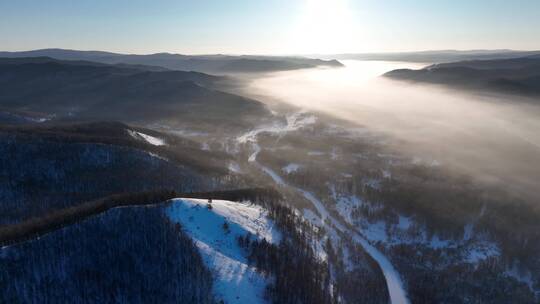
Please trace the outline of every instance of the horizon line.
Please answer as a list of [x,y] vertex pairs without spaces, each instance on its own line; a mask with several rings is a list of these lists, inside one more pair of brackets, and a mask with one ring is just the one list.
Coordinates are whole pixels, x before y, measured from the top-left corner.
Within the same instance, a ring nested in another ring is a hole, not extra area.
[[272,57],[295,56],[333,56],[356,55],[390,54],[422,53],[445,52],[540,52],[540,49],[510,49],[502,48],[490,49],[486,48],[472,49],[434,49],[414,50],[392,51],[373,51],[351,52],[321,53],[218,53],[187,53],[162,51],[142,53],[115,51],[92,49],[80,49],[56,47],[50,47],[48,48],[41,48],[21,50],[14,50],[8,51],[0,50],[3,53],[18,53],[39,51],[52,50],[72,51],[83,52],[99,52],[120,55],[135,55],[140,56],[162,54],[192,56],[265,56]]

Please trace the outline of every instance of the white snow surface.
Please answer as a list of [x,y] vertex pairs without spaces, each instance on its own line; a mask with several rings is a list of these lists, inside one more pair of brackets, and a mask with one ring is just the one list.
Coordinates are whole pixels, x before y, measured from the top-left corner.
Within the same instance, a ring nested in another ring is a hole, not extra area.
[[150,144],[157,146],[161,146],[166,145],[165,141],[163,139],[148,135],[140,132],[129,130],[128,129],[129,134],[133,137],[137,139],[141,139],[145,141]]
[[255,162],[257,155],[261,151],[261,147],[257,143],[257,138],[259,134],[268,133],[273,134],[277,134],[280,138],[288,132],[295,131],[303,128],[313,124],[317,121],[316,117],[312,115],[307,115],[306,111],[300,111],[295,113],[291,114],[286,117],[286,124],[281,123],[277,122],[273,124],[264,126],[250,131],[236,138],[236,141],[241,144],[245,144],[248,143],[252,144],[254,151],[250,156],[248,160],[250,162]]
[[299,164],[291,163],[286,166],[282,168],[282,172],[283,171],[288,174],[295,172],[301,167]]
[[[352,216],[353,211],[357,208],[363,205],[363,203],[358,197],[354,196],[342,196],[338,199],[335,194],[333,195],[336,199],[336,209],[338,212],[347,222],[352,223],[354,222]],[[332,186],[331,190],[334,194],[335,190]]]
[[402,230],[406,230],[410,228],[413,224],[413,222],[411,218],[400,215],[399,217],[398,228]]
[[[257,272],[255,268],[248,265],[245,253],[237,244],[237,237],[250,233],[253,238],[264,239],[271,243],[278,243],[281,239],[281,235],[273,223],[267,216],[267,212],[262,207],[245,202],[241,203],[221,200],[213,200],[211,204],[212,208],[208,208],[208,201],[199,199],[174,199],[167,209],[167,214],[172,221],[181,224],[184,231],[193,239],[201,254],[205,263],[213,272],[215,277],[214,290],[216,297],[230,304],[237,304],[266,303],[264,296],[264,291],[270,279]],[[226,221],[228,225],[228,232],[223,226]]]
[[228,170],[235,173],[242,173],[242,169],[240,167],[238,163],[234,162],[230,162],[228,165]]
[[380,242],[386,246],[391,246],[403,244],[411,245],[415,245],[437,249],[453,248],[461,251],[461,257],[460,262],[470,263],[474,264],[486,259],[500,255],[500,250],[496,244],[481,234],[474,234],[474,223],[470,223],[465,226],[463,240],[444,239],[440,236],[436,234],[428,235],[426,227],[417,226],[413,218],[399,215],[397,224],[389,224],[385,221],[381,220],[370,222],[365,219],[358,220],[354,220],[350,215],[353,209],[361,207],[367,208],[369,212],[377,213],[377,207],[361,200],[357,197],[353,195],[343,195],[336,192],[334,186],[330,184],[330,188],[333,197],[336,202],[336,210],[349,224],[361,228],[362,234],[369,242],[374,243]]
[[264,133],[283,135],[288,132],[295,131],[304,127],[314,124],[317,120],[315,116],[311,115],[306,115],[306,112],[300,111],[287,116],[286,119],[286,125],[278,122],[271,125],[266,125],[248,132],[237,138],[238,143],[257,143],[257,135]]

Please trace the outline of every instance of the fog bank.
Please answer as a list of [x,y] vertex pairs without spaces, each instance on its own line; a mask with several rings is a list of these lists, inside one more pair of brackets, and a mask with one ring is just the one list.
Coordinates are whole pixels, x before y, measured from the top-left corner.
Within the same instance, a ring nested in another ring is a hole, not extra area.
[[524,196],[535,195],[540,177],[540,101],[527,101],[511,96],[484,95],[461,92],[432,85],[419,85],[385,79],[379,76],[388,71],[398,68],[422,68],[422,64],[367,61],[344,61],[345,69],[314,69],[266,74],[251,81],[247,89],[249,94],[263,100],[276,100],[312,111],[323,112],[368,128],[372,131],[387,135],[393,140],[395,147],[408,154],[425,158],[434,158],[447,167],[471,174],[483,181],[501,183],[510,190]]

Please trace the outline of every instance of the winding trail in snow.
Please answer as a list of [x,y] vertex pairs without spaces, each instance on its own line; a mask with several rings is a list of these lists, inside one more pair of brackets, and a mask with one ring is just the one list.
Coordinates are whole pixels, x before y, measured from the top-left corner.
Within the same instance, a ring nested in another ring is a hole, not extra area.
[[[371,244],[357,231],[349,229],[330,214],[322,202],[311,192],[289,184],[278,174],[273,170],[257,162],[257,157],[261,150],[261,148],[257,142],[257,135],[264,132],[277,133],[292,131],[298,129],[311,121],[304,121],[298,122],[296,121],[299,117],[298,113],[291,116],[287,117],[287,125],[281,128],[274,126],[267,128],[261,128],[247,133],[243,136],[239,137],[238,141],[242,143],[251,143],[254,151],[249,157],[248,161],[254,164],[271,177],[274,182],[280,186],[291,189],[299,193],[305,198],[310,201],[320,215],[323,223],[329,230],[334,227],[342,233],[348,233],[352,235],[354,241],[362,246],[365,251],[378,263],[384,275],[388,290],[391,304],[410,304],[403,282],[399,274],[390,261],[384,254]],[[333,224],[330,227],[329,223]]]

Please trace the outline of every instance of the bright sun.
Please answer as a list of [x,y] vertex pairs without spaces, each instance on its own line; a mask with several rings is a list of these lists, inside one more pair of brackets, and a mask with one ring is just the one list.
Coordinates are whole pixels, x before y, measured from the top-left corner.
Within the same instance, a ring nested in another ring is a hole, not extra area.
[[348,0],[306,0],[304,6],[302,14],[299,19],[297,25],[292,32],[291,45],[295,53],[338,53],[344,50],[354,49],[357,37],[355,37],[355,21],[349,5]]

